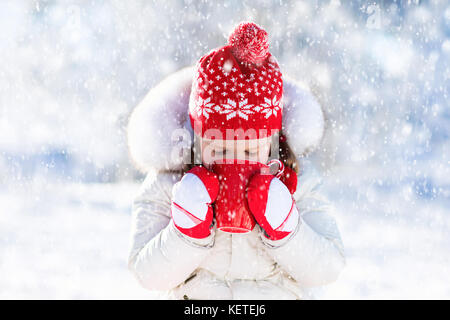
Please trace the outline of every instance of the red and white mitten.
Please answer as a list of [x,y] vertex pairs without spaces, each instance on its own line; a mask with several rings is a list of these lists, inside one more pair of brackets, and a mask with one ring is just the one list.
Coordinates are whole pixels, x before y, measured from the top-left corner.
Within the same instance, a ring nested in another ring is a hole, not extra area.
[[190,237],[199,239],[208,237],[211,233],[210,230],[212,226],[213,212],[211,204],[216,200],[219,188],[219,182],[216,175],[205,168],[201,166],[197,166],[188,171],[179,182],[175,184],[172,190],[172,200],[171,209],[172,219],[177,229],[184,234]]
[[299,213],[291,193],[288,188],[281,180],[274,176],[265,174],[256,174],[250,181],[247,190],[247,199],[249,208],[259,225],[264,229],[267,238],[274,240],[279,240],[284,238],[294,231],[297,226],[299,218]]
[[286,186],[291,194],[294,194],[296,190],[298,181],[297,174],[294,170],[288,167],[285,167],[283,171],[283,172],[279,178]]

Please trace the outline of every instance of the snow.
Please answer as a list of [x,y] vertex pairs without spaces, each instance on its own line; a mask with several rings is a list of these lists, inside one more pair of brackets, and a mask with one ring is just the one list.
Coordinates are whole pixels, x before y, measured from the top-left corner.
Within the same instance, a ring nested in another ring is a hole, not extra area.
[[132,198],[144,176],[133,167],[129,158],[125,136],[129,115],[149,89],[169,74],[193,63],[211,49],[225,44],[229,31],[242,20],[252,19],[269,31],[270,51],[277,59],[283,72],[309,85],[324,108],[327,128],[322,147],[317,152],[317,162],[326,178],[325,191],[336,206],[335,214],[347,253],[347,267],[335,283],[316,290],[318,297],[352,299],[392,299],[403,298],[450,299],[450,143],[449,139],[450,117],[449,101],[450,75],[450,7],[447,1],[394,1],[389,3],[369,1],[259,2],[256,7],[246,2],[181,1],[157,2],[91,1],[82,5],[50,1],[9,1],[0,2],[0,206],[0,299],[149,299],[157,296],[141,288],[126,267]]
[[[330,177],[333,187],[327,188],[327,193],[334,196],[340,230],[346,250],[347,265],[339,279],[317,295],[323,298],[336,299],[447,299],[450,295],[450,253],[448,249],[450,245],[450,219],[448,208],[450,204],[448,197],[434,200],[417,198],[409,185],[401,183],[387,187],[377,182],[376,178],[370,175],[367,168],[353,167],[351,168],[335,168],[338,173]],[[360,178],[356,183],[351,174],[357,173]]]
[[[126,261],[130,228],[130,202],[140,186],[135,182],[105,183],[63,183],[55,181],[49,183],[43,177],[0,188],[0,235],[0,275],[0,299],[154,299],[157,295],[140,287],[126,267]],[[335,168],[336,173],[330,175],[325,189],[336,206],[336,216],[345,246],[347,258],[346,268],[336,282],[326,287],[313,290],[318,297],[328,299],[441,299],[450,297],[450,251],[450,218],[448,214],[448,189],[445,200],[418,199],[408,185],[401,184],[395,188],[386,189],[377,182],[377,171],[370,172],[367,168]],[[356,171],[360,177],[357,182],[353,177]]]
[[138,184],[132,183],[51,183],[41,178],[37,178],[20,185],[0,190],[0,207],[3,208],[0,217],[0,250],[1,255],[0,270],[0,299],[147,299],[155,297],[151,292],[144,290],[127,270],[127,260],[130,223],[130,205],[133,194],[137,191]]

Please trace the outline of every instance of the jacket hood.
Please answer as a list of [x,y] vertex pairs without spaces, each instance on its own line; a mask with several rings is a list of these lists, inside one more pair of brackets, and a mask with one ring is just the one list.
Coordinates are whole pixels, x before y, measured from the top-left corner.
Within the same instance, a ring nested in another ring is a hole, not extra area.
[[[190,94],[194,72],[194,67],[188,67],[170,75],[153,88],[149,92],[142,101],[132,112],[130,116],[127,131],[127,139],[130,156],[133,162],[140,171],[145,172],[151,170],[176,170],[182,167],[183,159],[180,155],[182,149],[189,150],[193,141],[193,130],[191,126],[188,111]],[[283,110],[282,129],[289,145],[298,158],[311,152],[320,144],[324,131],[324,116],[321,106],[309,90],[300,83],[283,74],[284,106]]]

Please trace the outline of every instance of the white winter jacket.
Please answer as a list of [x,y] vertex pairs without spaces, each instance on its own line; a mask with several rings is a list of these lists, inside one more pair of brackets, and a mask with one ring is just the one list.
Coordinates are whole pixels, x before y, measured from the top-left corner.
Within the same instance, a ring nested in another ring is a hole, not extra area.
[[[167,145],[175,142],[170,140],[170,130],[184,128],[192,134],[187,121],[187,107],[192,76],[192,69],[185,69],[166,79],[148,95],[132,114],[128,130],[128,141],[131,155],[138,166],[148,172],[140,190],[133,203],[131,242],[129,258],[129,268],[144,288],[161,292],[164,298],[187,299],[303,299],[305,288],[323,285],[336,280],[345,263],[343,247],[334,218],[330,215],[332,208],[320,192],[321,179],[310,157],[304,156],[307,150],[315,147],[320,141],[323,129],[323,116],[311,94],[295,82],[285,79],[284,89],[285,101],[283,120],[283,130],[291,147],[299,157],[300,167],[297,190],[294,196],[300,214],[298,228],[285,239],[274,241],[266,239],[257,224],[252,232],[245,234],[231,234],[215,229],[207,239],[194,239],[181,234],[173,225],[170,212],[172,187],[182,176],[176,171],[166,169],[178,169],[180,164],[172,156],[169,160]],[[299,132],[308,133],[302,141],[297,143],[296,136]],[[151,136],[149,131],[156,128],[160,129]],[[155,135],[166,139],[155,141]],[[165,119],[161,113],[166,113],[170,120]]]

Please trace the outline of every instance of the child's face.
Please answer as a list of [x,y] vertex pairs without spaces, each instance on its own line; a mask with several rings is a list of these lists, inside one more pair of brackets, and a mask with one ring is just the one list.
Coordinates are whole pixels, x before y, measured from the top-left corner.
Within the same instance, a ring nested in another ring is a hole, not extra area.
[[264,163],[268,162],[271,144],[270,136],[269,138],[246,140],[213,140],[201,139],[202,147],[202,161],[204,165],[208,166],[212,164],[214,160],[229,159],[249,160]]

